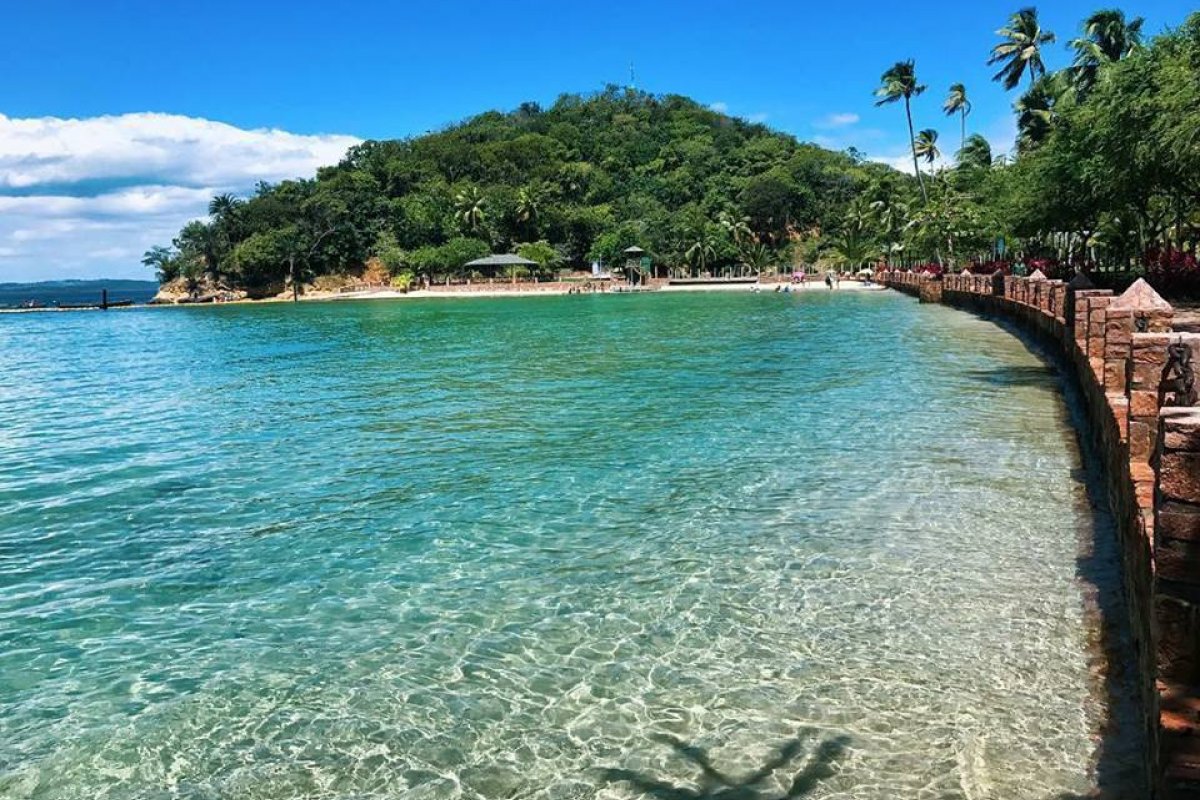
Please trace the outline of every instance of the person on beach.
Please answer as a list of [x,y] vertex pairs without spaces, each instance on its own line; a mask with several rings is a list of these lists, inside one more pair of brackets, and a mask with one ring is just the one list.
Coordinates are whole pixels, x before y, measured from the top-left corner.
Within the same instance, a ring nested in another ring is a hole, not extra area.
[[825,278],[825,282],[827,289],[832,290],[833,288],[833,281],[831,275],[827,271]]

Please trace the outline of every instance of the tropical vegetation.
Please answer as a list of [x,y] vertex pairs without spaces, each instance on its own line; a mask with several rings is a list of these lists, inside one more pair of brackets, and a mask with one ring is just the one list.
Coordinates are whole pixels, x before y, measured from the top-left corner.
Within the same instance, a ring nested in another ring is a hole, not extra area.
[[165,281],[180,280],[194,288],[209,283],[271,294],[328,275],[360,275],[369,263],[400,282],[472,279],[464,264],[489,252],[516,252],[538,264],[519,277],[548,277],[563,269],[589,268],[593,261],[622,266],[624,249],[636,245],[675,273],[738,274],[785,268],[795,259],[829,252],[850,200],[875,186],[902,193],[907,179],[884,165],[797,141],[794,137],[711,110],[688,98],[610,87],[592,96],[563,95],[548,109],[529,102],[508,113],[488,112],[434,134],[403,140],[368,141],[351,149],[339,165],[319,170],[315,178],[260,185],[251,198],[214,197],[208,219],[186,224],[172,244],[147,251],[144,261]]
[[[250,198],[214,197],[207,219],[187,223],[170,246],[152,248],[143,259],[164,281],[235,286],[253,292],[276,292],[328,275],[380,275],[396,283],[475,279],[464,264],[490,252],[516,252],[536,263],[522,277],[545,278],[598,261],[619,267],[625,247],[640,246],[669,274],[750,274],[815,265],[852,269],[880,265],[942,269],[1039,268],[1065,277],[1075,268],[1103,274],[1145,274],[1164,291],[1200,293],[1200,20],[1199,13],[1154,38],[1144,38],[1142,21],[1109,8],[1083,19],[1060,69],[1053,68],[1056,34],[1043,28],[1035,8],[1020,9],[1003,24],[989,59],[1001,88],[1012,93],[1017,136],[1012,152],[994,152],[990,141],[970,128],[971,103],[965,83],[951,84],[939,109],[921,107],[925,90],[915,58],[898,61],[884,71],[874,95],[878,106],[902,106],[913,176],[867,160],[857,150],[831,151],[711,109],[685,97],[610,87],[592,96],[564,95],[548,108],[529,102],[510,112],[491,111],[421,138],[364,142],[312,178],[260,185]],[[950,160],[936,128],[916,124],[940,111],[955,121],[958,150]]]

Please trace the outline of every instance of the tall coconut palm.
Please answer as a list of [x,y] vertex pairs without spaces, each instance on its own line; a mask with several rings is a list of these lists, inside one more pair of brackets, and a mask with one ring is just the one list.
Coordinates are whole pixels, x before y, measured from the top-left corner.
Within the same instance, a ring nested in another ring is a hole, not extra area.
[[516,197],[516,215],[519,222],[526,224],[536,221],[540,215],[541,193],[537,187],[532,185],[518,189]]
[[1017,141],[1020,150],[1031,150],[1047,138],[1054,122],[1054,106],[1067,88],[1061,77],[1062,72],[1041,77],[1013,106],[1017,113],[1018,134]]
[[1113,9],[1097,11],[1086,19],[1083,25],[1084,36],[1071,40],[1070,45],[1076,52],[1071,72],[1076,89],[1082,94],[1090,90],[1094,85],[1101,66],[1119,61],[1141,46],[1141,33],[1144,20],[1140,17],[1128,21],[1123,11]]
[[484,207],[484,198],[477,187],[473,186],[456,194],[454,202],[457,217],[469,231],[476,232],[481,228],[485,218]]
[[240,212],[243,202],[232,194],[224,193],[212,198],[208,205],[208,211],[212,221],[211,227],[213,232],[214,246],[216,250],[215,257],[217,262],[223,261],[233,247],[243,238],[241,216]]
[[1024,76],[1028,73],[1031,86],[1046,71],[1041,52],[1041,46],[1055,42],[1056,38],[1053,33],[1042,29],[1039,22],[1036,7],[1026,7],[1013,14],[1006,26],[996,32],[1004,40],[994,47],[988,65],[1003,64],[1002,68],[992,78],[1001,82],[1006,90],[1011,90],[1019,85]]
[[965,147],[966,141],[966,119],[972,110],[972,104],[968,98],[964,83],[955,83],[950,86],[949,93],[943,105],[943,111],[947,116],[960,115],[961,129],[961,146]]
[[914,152],[920,157],[924,159],[926,163],[931,165],[936,159],[940,157],[941,153],[937,146],[938,134],[936,130],[932,129],[924,129],[917,134],[913,146]]
[[881,75],[881,85],[875,92],[877,106],[893,103],[903,99],[905,108],[908,130],[914,167],[923,197],[928,202],[928,195],[919,166],[915,145],[915,136],[911,110],[911,99],[923,93],[927,87],[916,81],[914,61],[910,60],[897,62]]
[[[522,231],[527,234],[536,233],[537,225],[540,215],[542,200],[542,192],[536,184],[519,188],[516,194],[515,211],[516,220]],[[532,240],[536,236],[526,236]]]
[[987,170],[993,166],[993,157],[990,144],[986,138],[977,133],[969,137],[957,154],[958,169],[974,169]]

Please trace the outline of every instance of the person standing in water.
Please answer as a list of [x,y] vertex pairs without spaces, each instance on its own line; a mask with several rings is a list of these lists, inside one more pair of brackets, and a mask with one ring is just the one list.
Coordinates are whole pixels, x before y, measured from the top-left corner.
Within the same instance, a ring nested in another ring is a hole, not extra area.
[[827,271],[825,278],[825,283],[828,289],[831,290],[833,289],[833,281],[831,276]]

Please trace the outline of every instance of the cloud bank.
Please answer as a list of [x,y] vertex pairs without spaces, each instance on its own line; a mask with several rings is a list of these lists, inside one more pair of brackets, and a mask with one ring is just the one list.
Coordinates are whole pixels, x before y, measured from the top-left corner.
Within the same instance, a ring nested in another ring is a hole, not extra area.
[[249,130],[205,119],[158,113],[136,113],[83,119],[38,118],[15,119],[0,115],[0,281],[54,279],[74,277],[151,277],[139,260],[149,246],[167,243],[186,221],[205,216],[208,199],[221,192],[248,193],[256,182],[311,176],[319,166],[337,163],[349,147],[362,141],[356,137],[336,134],[304,135],[273,129]]

